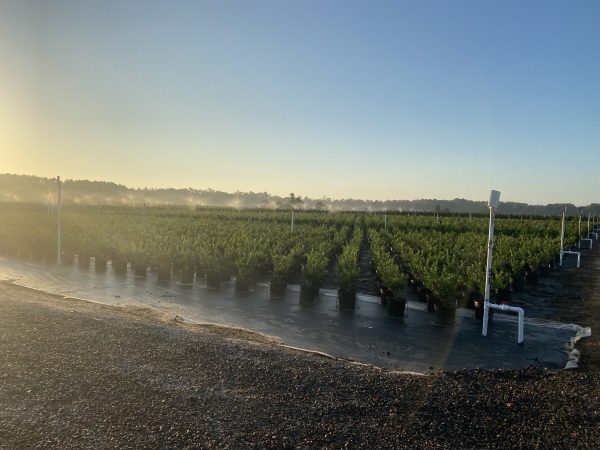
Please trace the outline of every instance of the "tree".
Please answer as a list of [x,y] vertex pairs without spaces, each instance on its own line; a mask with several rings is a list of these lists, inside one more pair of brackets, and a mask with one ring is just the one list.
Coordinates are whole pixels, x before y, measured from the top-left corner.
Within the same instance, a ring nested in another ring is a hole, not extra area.
[[297,196],[297,198],[294,193],[290,193],[288,200],[289,203],[292,208],[299,204],[303,203],[302,197],[301,196]]

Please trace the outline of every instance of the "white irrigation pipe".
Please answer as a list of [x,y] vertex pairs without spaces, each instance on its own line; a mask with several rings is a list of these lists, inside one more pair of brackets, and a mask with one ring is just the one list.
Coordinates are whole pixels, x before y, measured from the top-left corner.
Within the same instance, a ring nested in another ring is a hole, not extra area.
[[57,216],[57,262],[59,266],[61,263],[61,218],[62,196],[62,187],[61,183],[60,176],[57,176],[58,203]]
[[[499,310],[507,312],[516,312],[518,315],[518,331],[517,344],[523,344],[524,340],[524,309],[520,307],[516,307],[510,306],[503,304],[495,304],[489,303],[488,308]],[[484,336],[488,334],[486,329],[486,333]],[[485,310],[484,313],[485,316]]]
[[489,228],[487,262],[485,285],[484,310],[482,335],[487,336],[488,331],[489,309],[495,309],[503,311],[516,312],[518,315],[518,335],[517,340],[518,344],[522,344],[524,340],[524,312],[523,308],[504,305],[491,304],[490,301],[492,262],[493,256],[494,230],[495,212],[499,204],[500,191],[491,190],[488,206],[490,211]]
[[569,251],[565,251],[564,248],[564,244],[565,222],[565,212],[563,212],[562,216],[561,231],[561,235],[560,252],[559,256],[560,260],[560,265],[562,268],[563,259],[563,255],[568,254],[573,254],[577,255],[577,268],[580,268],[580,261],[581,253],[579,252]]

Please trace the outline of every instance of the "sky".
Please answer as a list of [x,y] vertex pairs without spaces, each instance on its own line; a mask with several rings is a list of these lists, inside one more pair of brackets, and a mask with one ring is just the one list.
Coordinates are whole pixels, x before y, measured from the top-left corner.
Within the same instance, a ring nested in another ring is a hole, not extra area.
[[367,1],[334,0],[58,1],[0,0],[0,172],[112,181],[134,187],[186,187],[306,195],[314,198],[411,199],[425,198],[486,200],[490,189],[500,190],[504,201],[587,204],[600,201],[600,1]]

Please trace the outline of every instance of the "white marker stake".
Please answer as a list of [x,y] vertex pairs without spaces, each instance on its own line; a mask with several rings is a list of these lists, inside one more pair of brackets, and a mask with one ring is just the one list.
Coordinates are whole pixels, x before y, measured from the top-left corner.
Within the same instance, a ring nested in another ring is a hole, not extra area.
[[482,335],[487,337],[489,313],[489,305],[491,285],[491,277],[493,253],[494,233],[495,210],[499,204],[500,192],[493,190],[490,193],[490,197],[488,202],[489,212],[489,230],[487,252],[487,260],[486,271],[485,286],[484,307],[483,326]]
[[294,230],[294,209],[292,206],[291,226],[291,232],[295,231]]
[[579,218],[578,231],[579,235],[578,248],[582,248],[580,247],[581,241],[581,224],[582,216],[583,215],[579,214]]
[[62,189],[60,177],[59,175],[57,178],[58,201],[58,205],[57,214],[58,217],[57,222],[57,262],[59,266],[61,263],[61,218],[62,196]]
[[497,209],[499,205],[500,192],[492,190],[490,194],[488,205],[490,212],[489,232],[488,243],[488,251],[485,287],[484,310],[482,335],[487,337],[489,316],[489,308],[503,311],[514,312],[518,314],[518,328],[517,343],[522,344],[524,340],[524,312],[523,308],[505,305],[491,304],[490,300],[492,261],[493,252],[494,232],[495,209]]

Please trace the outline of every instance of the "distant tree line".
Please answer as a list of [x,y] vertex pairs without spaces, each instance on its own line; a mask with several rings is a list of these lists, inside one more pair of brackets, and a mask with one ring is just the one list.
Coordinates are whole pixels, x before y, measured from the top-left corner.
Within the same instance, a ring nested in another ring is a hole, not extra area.
[[[63,189],[63,201],[67,204],[146,205],[187,205],[191,207],[219,207],[289,209],[309,209],[341,211],[419,212],[465,214],[487,214],[486,202],[461,199],[446,200],[430,199],[408,200],[377,200],[333,199],[326,197],[315,199],[304,197],[291,193],[285,198],[264,192],[239,192],[230,193],[208,189],[151,189],[147,188],[136,189],[110,182],[81,180],[64,180]],[[56,179],[46,178],[26,175],[0,174],[0,201],[5,202],[38,203],[56,203]],[[567,208],[568,215],[587,214],[600,214],[600,203],[595,203],[584,206],[569,204],[530,205],[525,203],[501,202],[499,210],[500,214],[537,216],[560,215]]]

